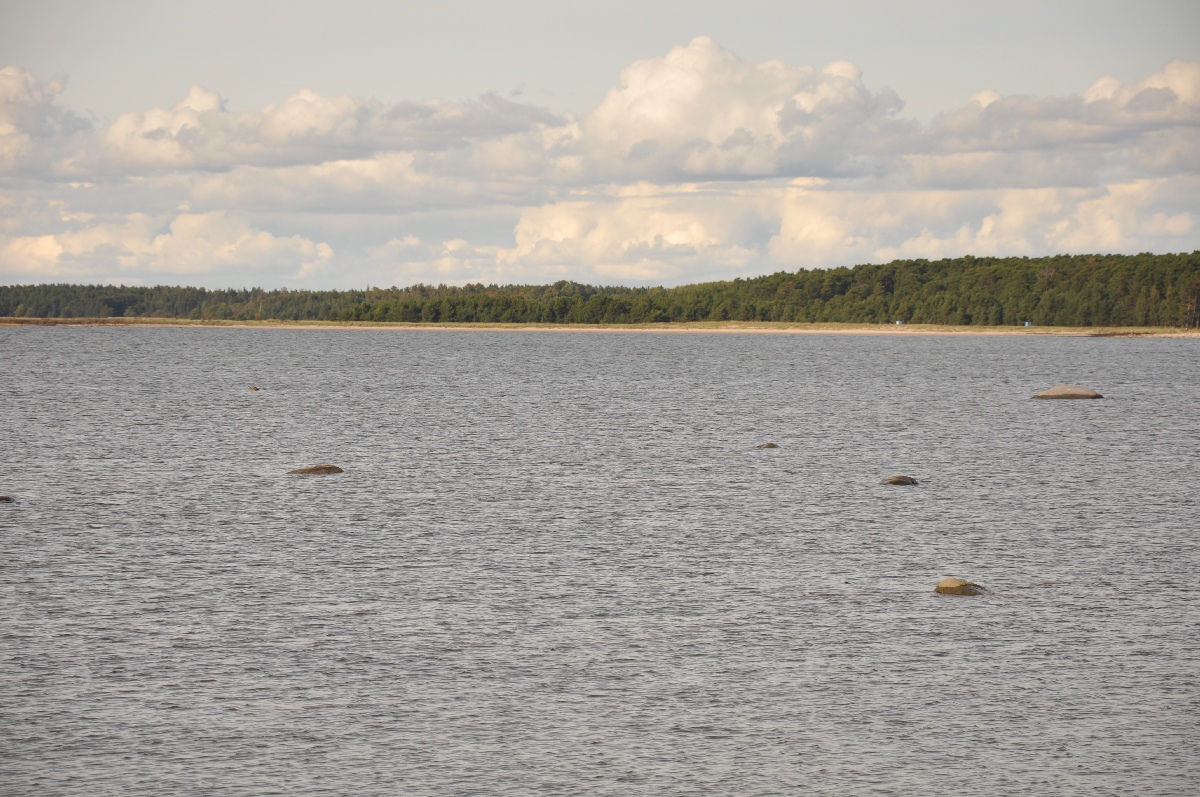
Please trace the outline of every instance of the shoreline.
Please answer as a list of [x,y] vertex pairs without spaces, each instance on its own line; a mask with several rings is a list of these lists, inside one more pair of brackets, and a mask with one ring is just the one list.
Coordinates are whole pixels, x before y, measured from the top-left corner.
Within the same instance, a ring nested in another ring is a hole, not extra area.
[[960,335],[1047,337],[1089,337],[1200,338],[1200,330],[1165,327],[1077,327],[969,326],[965,325],[814,323],[729,321],[725,322],[668,322],[648,324],[546,324],[364,322],[298,321],[239,321],[150,318],[31,318],[0,317],[0,326],[49,326],[270,329],[412,331],[595,332],[675,334],[838,334],[861,335]]

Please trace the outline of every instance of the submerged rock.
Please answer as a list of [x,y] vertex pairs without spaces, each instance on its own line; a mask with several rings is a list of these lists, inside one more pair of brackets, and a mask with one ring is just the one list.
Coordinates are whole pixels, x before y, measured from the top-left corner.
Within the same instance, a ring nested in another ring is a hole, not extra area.
[[1036,394],[1032,398],[1039,399],[1100,399],[1104,397],[1101,394],[1093,390],[1076,386],[1064,385],[1059,385]]
[[14,502],[14,499],[8,496],[0,495],[0,503],[9,503]]
[[249,386],[248,390],[256,392],[260,390],[261,389],[256,386]]
[[772,442],[768,442],[761,444],[757,445],[756,448],[761,449],[775,449],[780,447]]
[[918,485],[919,483],[915,478],[905,475],[892,475],[881,480],[881,484],[900,485]]
[[935,588],[935,593],[946,595],[960,595],[973,596],[982,594],[985,590],[980,585],[958,578],[949,577],[941,580]]
[[289,471],[289,475],[295,474],[298,475],[315,475],[336,474],[345,472],[341,468],[331,464],[320,464]]

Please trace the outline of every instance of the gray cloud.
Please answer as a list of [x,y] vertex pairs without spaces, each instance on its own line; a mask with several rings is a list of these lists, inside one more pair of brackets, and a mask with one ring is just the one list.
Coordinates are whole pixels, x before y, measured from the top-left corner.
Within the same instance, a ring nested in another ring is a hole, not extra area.
[[28,71],[14,66],[0,68],[0,174],[35,177],[43,175],[55,164],[71,157],[75,148],[92,128],[92,121],[57,106],[56,97],[66,88],[64,80],[42,81]]

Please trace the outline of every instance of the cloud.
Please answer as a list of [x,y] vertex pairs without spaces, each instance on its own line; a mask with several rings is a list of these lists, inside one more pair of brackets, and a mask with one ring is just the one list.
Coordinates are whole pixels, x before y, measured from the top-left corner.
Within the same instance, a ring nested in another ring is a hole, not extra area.
[[468,146],[477,139],[492,140],[547,124],[559,124],[559,118],[541,109],[488,95],[474,102],[454,104],[431,102],[387,105],[376,100],[322,96],[305,88],[284,100],[254,111],[229,112],[221,95],[194,85],[184,99],[171,108],[119,115],[105,131],[102,145],[91,155],[98,169],[110,164],[136,171],[150,169],[193,169],[217,171],[244,166],[288,166],[369,157],[381,151],[440,152]]
[[1058,97],[1002,96],[993,91],[981,92],[963,107],[935,118],[922,151],[905,154],[915,182],[921,185],[952,187],[1004,184],[1033,186],[1101,184],[1105,181],[1200,171],[1200,64],[1175,60],[1144,80],[1126,84],[1111,76],[1099,79],[1080,94]]
[[788,189],[781,206],[779,234],[772,239],[770,248],[773,261],[799,267],[886,261],[897,258],[927,258],[956,257],[966,253],[981,255],[1034,255],[1067,252],[1098,252],[1183,251],[1194,247],[1200,222],[1191,200],[1200,192],[1200,179],[1189,177],[1170,180],[1142,180],[1096,188],[1029,188],[866,192],[830,190],[824,187],[794,186]]
[[574,270],[602,282],[636,282],[689,278],[740,270],[758,258],[756,244],[762,239],[764,211],[761,192],[691,184],[663,186],[645,183],[624,187],[608,194],[591,194],[525,210],[514,230],[515,246],[502,250],[499,262],[508,267],[554,279],[569,278]]
[[729,186],[691,185],[568,201],[525,211],[515,229],[516,246],[502,249],[498,256],[508,273],[555,279],[582,274],[596,282],[641,283],[678,283],[767,272],[912,258],[956,257],[966,253],[1003,256],[1074,252],[1186,251],[1195,247],[1200,227],[1200,215],[1194,210],[1200,177],[1148,179],[1095,188],[991,188],[968,190],[863,190],[839,188],[835,181],[813,178]]
[[1176,60],[1171,62],[1161,71],[1139,82],[1126,84],[1113,77],[1102,78],[1080,94],[1057,97],[1002,96],[990,91],[985,101],[978,96],[961,109],[936,117],[933,124],[934,139],[941,148],[949,151],[994,150],[1027,150],[1050,146],[1074,146],[1090,144],[1112,144],[1130,140],[1145,132],[1178,126],[1195,127],[1200,124],[1200,64]]
[[417,283],[436,284],[449,284],[513,282],[512,275],[507,275],[498,261],[499,247],[472,244],[465,239],[458,238],[426,243],[416,236],[410,234],[400,238],[395,238],[371,253],[371,258],[377,265],[375,272],[378,276],[376,281],[399,285],[408,285]]
[[205,213],[181,213],[168,220],[140,214],[100,221],[91,217],[67,218],[73,228],[52,234],[30,235],[0,235],[0,271],[27,278],[98,277],[102,279],[183,276],[213,274],[256,276],[282,273],[300,279],[311,276],[330,263],[334,253],[328,243],[317,243],[301,236],[277,236],[219,212]]
[[895,118],[903,105],[891,90],[867,91],[858,68],[849,62],[834,62],[819,71],[809,67],[793,67],[777,60],[754,64],[736,56],[704,36],[659,58],[637,62],[621,72],[621,87],[610,90],[598,108],[582,120],[583,147],[596,169],[609,176],[630,175],[636,179],[659,178],[857,174],[863,170],[862,159],[886,150],[915,131],[915,125]]
[[903,116],[903,103],[890,89],[870,86],[856,65],[841,60],[819,67],[745,59],[703,36],[657,57],[631,63],[595,109],[576,117],[490,94],[469,102],[383,101],[302,90],[259,109],[232,111],[222,94],[195,85],[173,106],[130,112],[103,124],[62,108],[65,85],[11,66],[0,71],[0,280],[145,278],[172,282],[298,284],[348,287],[366,282],[538,282],[565,278],[608,283],[673,283],[903,257],[1097,251],[1176,251],[1200,248],[1200,64],[1176,60],[1136,82],[1104,76],[1075,94],[1047,97],[1004,95],[988,88],[924,126]]
[[90,129],[91,121],[57,106],[55,99],[67,88],[63,80],[42,81],[28,71],[14,66],[0,68],[0,174],[35,174],[50,167],[56,159],[68,158],[70,154],[66,149],[73,137]]

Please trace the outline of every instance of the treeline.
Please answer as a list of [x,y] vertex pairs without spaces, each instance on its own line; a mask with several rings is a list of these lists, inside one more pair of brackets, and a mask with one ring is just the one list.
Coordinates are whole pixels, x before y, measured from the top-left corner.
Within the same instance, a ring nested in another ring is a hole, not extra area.
[[905,260],[882,264],[787,273],[670,288],[597,287],[564,281],[542,286],[431,286],[341,291],[261,290],[211,290],[183,287],[84,286],[67,284],[0,286],[0,316],[49,318],[134,317],[247,320],[286,320],[609,324],[691,321],[755,321],[1007,325],[1024,323],[1061,326],[1200,326],[1200,251],[1187,254],[1094,255],[1033,258],[960,258],[935,261]]

